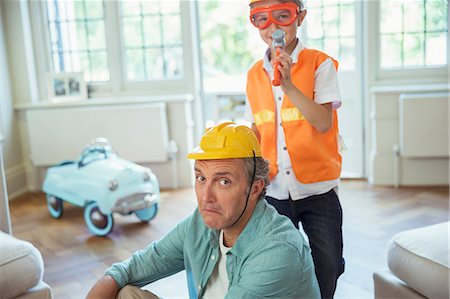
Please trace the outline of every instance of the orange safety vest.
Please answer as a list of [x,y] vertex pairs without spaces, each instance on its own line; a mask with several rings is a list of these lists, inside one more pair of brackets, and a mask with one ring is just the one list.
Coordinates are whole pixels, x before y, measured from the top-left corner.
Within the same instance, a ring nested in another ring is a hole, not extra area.
[[[286,142],[294,172],[298,181],[302,183],[312,183],[336,179],[340,176],[342,160],[338,150],[338,123],[336,110],[333,110],[333,118],[332,127],[325,133],[318,132],[304,117],[285,94],[280,114],[282,126],[286,137]],[[277,130],[277,123],[275,111],[276,106],[269,76],[263,68],[263,61],[259,60],[248,72],[247,89],[247,96],[252,109],[255,124],[259,132],[262,154],[269,161],[270,169],[269,176],[271,180],[278,173],[277,160],[277,144],[276,140]],[[311,101],[314,96],[314,83],[315,72],[321,63],[330,57],[320,51],[308,49],[303,49],[299,55],[297,64],[292,65],[291,74],[293,84],[303,92]],[[338,62],[333,59],[337,70]]]

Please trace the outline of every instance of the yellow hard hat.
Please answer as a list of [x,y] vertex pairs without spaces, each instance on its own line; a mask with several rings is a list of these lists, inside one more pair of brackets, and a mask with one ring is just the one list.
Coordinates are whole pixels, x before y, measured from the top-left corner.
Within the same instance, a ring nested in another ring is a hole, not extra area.
[[258,157],[262,156],[259,143],[254,133],[249,127],[231,122],[224,122],[213,127],[207,130],[202,137],[199,147],[196,148],[186,156],[190,159],[199,160],[224,159],[237,158]]

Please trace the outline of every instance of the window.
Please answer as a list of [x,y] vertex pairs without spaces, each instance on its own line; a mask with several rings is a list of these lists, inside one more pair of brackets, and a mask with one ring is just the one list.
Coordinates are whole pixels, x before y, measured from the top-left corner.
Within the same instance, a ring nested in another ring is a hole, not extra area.
[[249,9],[248,0],[230,1],[216,1],[199,1],[199,21],[202,58],[201,57],[205,90],[210,92],[227,91],[239,91],[244,93],[245,89],[246,72],[253,63],[262,58],[267,45],[261,40],[258,31],[250,24],[249,17]]
[[447,63],[448,4],[447,0],[381,0],[380,5],[380,61],[381,67],[385,69],[414,67],[445,66]]
[[53,68],[55,73],[64,72],[79,72],[84,71],[86,81],[108,81],[110,77],[107,62],[107,52],[105,32],[104,11],[103,3],[99,1],[47,1],[46,6],[48,18],[48,25],[50,40],[51,55]]
[[132,1],[122,2],[122,21],[124,29],[124,42],[126,62],[126,72],[128,80],[141,80],[172,78],[178,78],[182,76],[183,68],[182,60],[183,58],[183,52],[181,40],[181,31],[180,8],[178,1],[164,1],[156,2],[140,1],[138,2]]
[[305,46],[323,51],[339,61],[339,70],[354,70],[356,62],[355,41],[355,0],[349,0],[333,1],[327,0],[311,0],[305,2],[307,13],[304,23],[306,28]]
[[[55,0],[44,2],[46,14],[51,58],[51,71],[56,73],[63,72],[84,72],[85,78],[89,83],[112,84],[110,79],[115,78],[126,82],[169,80],[180,80],[184,78],[183,46],[181,18],[181,5],[179,0],[163,1],[123,1],[75,0]],[[118,34],[116,28],[120,28]],[[113,82],[120,84],[124,82]]]

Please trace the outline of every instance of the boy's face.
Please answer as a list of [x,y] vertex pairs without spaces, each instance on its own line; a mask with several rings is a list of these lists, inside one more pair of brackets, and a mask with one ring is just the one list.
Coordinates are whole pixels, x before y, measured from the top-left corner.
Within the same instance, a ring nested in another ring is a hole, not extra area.
[[[272,22],[268,27],[264,28],[258,28],[261,37],[266,44],[270,47],[272,47],[272,36],[273,32],[279,29],[284,31],[286,35],[286,46],[285,50],[290,54],[295,46],[296,42],[297,29],[301,24],[307,11],[302,11],[295,19],[291,24],[284,26]],[[269,7],[281,4],[285,4],[288,2],[277,0],[266,0],[253,3],[251,10],[263,7]]]

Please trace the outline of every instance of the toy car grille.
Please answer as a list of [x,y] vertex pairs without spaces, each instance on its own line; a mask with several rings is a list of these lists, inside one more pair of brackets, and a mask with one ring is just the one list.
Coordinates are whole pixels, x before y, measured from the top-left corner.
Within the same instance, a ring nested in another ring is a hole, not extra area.
[[157,200],[157,194],[149,193],[136,193],[123,198],[120,198],[112,209],[112,212],[117,212],[124,215],[128,214],[134,211],[143,209],[152,206]]

